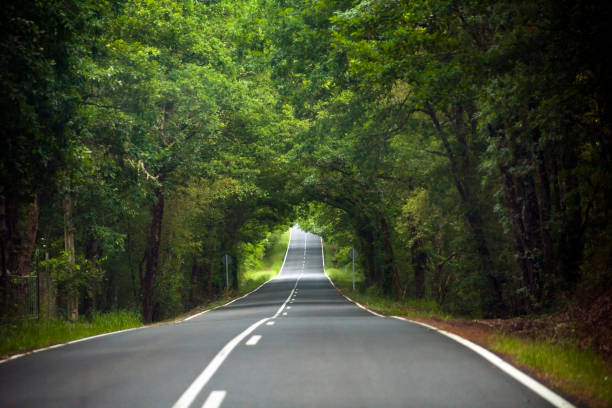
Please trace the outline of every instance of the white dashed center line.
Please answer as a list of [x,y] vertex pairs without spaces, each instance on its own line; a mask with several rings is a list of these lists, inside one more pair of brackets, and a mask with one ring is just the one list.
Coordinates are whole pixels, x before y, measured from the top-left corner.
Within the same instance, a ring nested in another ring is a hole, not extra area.
[[266,325],[271,326],[275,324],[275,323],[274,321],[270,321],[266,323]]
[[261,335],[253,335],[246,343],[247,346],[252,346],[256,345],[261,338]]
[[224,399],[226,395],[226,391],[216,390],[217,391],[212,391],[211,393],[202,406],[202,408],[219,408]]

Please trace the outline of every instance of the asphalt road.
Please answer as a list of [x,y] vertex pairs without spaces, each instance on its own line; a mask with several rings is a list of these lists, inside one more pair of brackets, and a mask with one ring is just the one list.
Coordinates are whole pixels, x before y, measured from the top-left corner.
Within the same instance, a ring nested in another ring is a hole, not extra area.
[[320,237],[294,229],[284,266],[279,276],[248,296],[221,308],[180,323],[144,328],[89,340],[29,355],[0,364],[0,407],[206,407],[352,407],[549,407],[549,403],[466,347],[436,332],[415,324],[394,319],[377,317],[348,301],[335,290],[323,271]]

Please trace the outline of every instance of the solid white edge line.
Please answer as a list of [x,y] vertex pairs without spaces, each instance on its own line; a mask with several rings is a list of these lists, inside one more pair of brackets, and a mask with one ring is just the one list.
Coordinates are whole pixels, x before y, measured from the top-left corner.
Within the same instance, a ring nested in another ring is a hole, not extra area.
[[188,408],[203,388],[209,381],[232,351],[239,344],[250,334],[261,325],[268,321],[271,318],[267,317],[258,321],[250,326],[245,330],[235,337],[220,350],[200,374],[184,392],[172,407],[173,408]]
[[101,334],[87,337],[53,345],[33,350],[18,354],[13,355],[4,359],[0,360],[0,364],[5,363],[12,360],[32,354],[38,353],[49,350],[62,347],[68,345],[83,342],[102,337],[104,337],[136,330],[147,328],[149,326],[143,326],[139,327],[131,328]]
[[[154,326],[142,326],[139,327],[110,332],[62,343],[52,345],[18,354],[15,354],[4,359],[0,360],[0,364],[31,354],[37,353],[65,346],[66,345],[82,342],[101,337],[107,336],[150,327],[156,327]],[[225,304],[199,312],[191,316],[175,322],[173,323],[179,323],[187,321],[216,309],[226,306],[251,294],[255,292],[277,277],[275,276],[252,291],[244,295]],[[291,242],[292,232],[293,228],[291,228],[289,240],[282,265],[277,276],[282,272],[287,256]]]
[[575,406],[539,382],[518,369],[488,350],[464,338],[452,333],[442,330],[430,325],[398,316],[390,316],[393,318],[404,321],[423,326],[429,329],[437,332],[461,344],[479,355],[529,389],[534,392],[557,408],[575,408]]
[[244,298],[259,290],[263,286],[275,279],[280,275],[284,267],[285,263],[291,243],[292,233],[293,228],[291,228],[290,233],[289,240],[283,262],[280,269],[276,276],[273,277],[267,281],[263,283],[255,289],[242,296],[222,305],[209,309],[197,313],[193,315],[178,321],[177,323],[185,322],[214,310],[227,306],[236,301]]
[[320,237],[321,243],[322,261],[322,265],[323,271],[325,275],[330,282],[333,287],[346,299],[360,308],[378,317],[385,318],[387,317],[374,311],[370,309],[351,299],[345,295],[339,290],[331,279],[327,274],[325,270],[325,261],[324,255],[323,242],[322,237]]
[[[495,354],[472,342],[457,335],[450,333],[427,324],[397,316],[389,316],[391,317],[400,320],[420,325],[437,332],[450,338],[468,348],[481,356],[501,370],[537,394],[557,408],[575,408],[575,406],[556,393],[510,364],[506,362]],[[342,293],[346,299],[361,308],[379,317],[385,317],[354,301]],[[321,243],[323,266],[324,273],[336,290],[337,288],[325,271],[324,260],[323,242],[321,237]]]
[[216,391],[212,391],[202,406],[202,408],[216,408],[220,407],[222,403],[226,396],[227,392],[223,390],[214,390]]

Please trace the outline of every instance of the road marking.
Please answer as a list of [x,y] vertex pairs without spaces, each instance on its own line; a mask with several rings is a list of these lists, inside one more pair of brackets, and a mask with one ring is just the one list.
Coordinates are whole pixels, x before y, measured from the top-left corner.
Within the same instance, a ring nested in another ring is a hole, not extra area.
[[288,254],[291,243],[292,233],[292,229],[290,229],[290,235],[288,244],[284,258],[280,269],[278,274],[274,277],[265,282],[252,291],[240,297],[220,306],[205,310],[179,321],[180,322],[184,322],[200,316],[209,312],[213,310],[227,306],[233,303],[238,300],[242,299],[257,291],[262,287],[271,281],[275,279],[282,273]]
[[503,360],[495,354],[476,344],[455,334],[442,330],[427,324],[397,316],[391,316],[392,318],[420,325],[444,335],[461,344],[476,353],[519,382],[534,392],[557,408],[575,408],[575,406],[548,388],[529,376]]
[[282,315],[285,316],[287,315],[287,312],[283,312]]
[[188,408],[203,388],[209,381],[234,348],[246,337],[261,325],[269,320],[271,318],[264,318],[253,324],[230,341],[219,351],[202,372],[184,392],[173,406],[173,408]]
[[142,326],[139,327],[110,332],[92,336],[79,339],[63,343],[56,344],[49,346],[33,350],[23,353],[13,355],[5,359],[0,360],[0,364],[31,354],[33,354],[57,348],[72,344],[88,341],[94,339],[113,335],[141,329],[151,327],[153,326]]
[[326,273],[324,263],[325,263],[324,258],[323,242],[321,237],[322,265],[323,271],[325,275],[330,282],[333,287],[346,299],[360,308],[378,317],[384,318],[387,317],[374,311],[364,306],[348,297],[341,292],[336,286],[331,279]]
[[253,346],[257,344],[261,338],[263,336],[259,335],[253,335],[246,343],[247,346]]
[[202,406],[202,408],[219,408],[222,403],[227,393],[228,392],[220,390],[216,390],[211,392],[211,393]]
[[268,321],[266,324],[266,325],[271,326],[275,324],[275,322],[273,321]]
[[[294,287],[284,302],[277,311],[274,316],[262,319],[252,325],[235,337],[220,350],[201,373],[184,392],[179,398],[172,408],[188,408],[192,403],[204,387],[209,381],[236,346],[261,325],[278,316],[287,304],[294,292],[302,275],[300,275],[296,280]],[[286,312],[282,314],[286,315]]]
[[286,308],[287,310],[291,309],[291,306],[287,306]]

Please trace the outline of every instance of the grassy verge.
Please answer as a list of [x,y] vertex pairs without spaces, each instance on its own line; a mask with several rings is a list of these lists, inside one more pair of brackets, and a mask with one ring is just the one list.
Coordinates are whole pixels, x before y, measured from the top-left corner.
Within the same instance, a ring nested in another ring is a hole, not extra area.
[[[56,319],[48,321],[28,320],[14,321],[0,326],[0,358],[14,354],[95,335],[142,326],[141,316],[137,313],[126,311],[117,311],[108,313],[96,313],[89,319],[83,318],[74,323],[61,319]],[[175,321],[201,311],[213,308],[224,304],[251,291],[276,275],[281,267],[289,240],[289,231],[283,233],[266,255],[262,261],[260,269],[246,271],[241,282],[240,289],[236,292],[229,291],[213,301],[192,310],[182,315],[157,324],[162,324]]]
[[357,269],[355,272],[355,290],[352,289],[352,268],[350,264],[345,266],[337,267],[333,267],[332,260],[334,253],[334,249],[325,245],[325,271],[339,289],[353,300],[366,306],[371,309],[383,314],[425,318],[434,317],[446,320],[453,317],[442,312],[435,301],[429,300],[416,300],[412,299],[398,300],[382,296],[373,288],[365,289],[363,273]]
[[140,315],[129,311],[115,311],[107,313],[96,313],[89,319],[82,318],[74,323],[65,320],[57,319],[48,321],[28,320],[16,321],[0,326],[0,356],[4,356],[56,344],[63,343],[77,339],[114,331],[142,326]]
[[289,241],[290,230],[284,232],[270,249],[264,257],[261,263],[261,268],[254,270],[248,270],[243,273],[241,282],[240,283],[240,290],[243,291],[248,292],[254,289],[263,283],[277,275],[282,265]]
[[199,306],[189,311],[163,323],[179,321],[187,317],[225,304],[252,291],[270,279],[277,275],[282,265],[289,241],[289,230],[282,234],[262,260],[260,268],[252,270],[245,271],[240,282],[238,291],[227,291],[222,294],[213,301]]
[[361,281],[356,278],[356,290],[352,290],[352,271],[348,268],[328,268],[326,265],[326,271],[328,275],[339,289],[353,300],[364,305],[373,310],[386,315],[399,315],[413,317],[437,317],[445,320],[452,317],[440,311],[438,306],[435,301],[427,300],[416,300],[412,299],[398,300],[382,296],[374,288],[360,289],[363,285]]
[[580,349],[569,338],[562,342],[544,338],[536,340],[502,333],[499,329],[484,330],[470,320],[457,319],[441,312],[435,302],[427,301],[400,301],[387,298],[370,289],[363,289],[363,275],[356,273],[356,290],[352,290],[352,272],[350,266],[334,268],[331,263],[334,249],[326,247],[325,252],[326,271],[337,287],[347,296],[369,308],[385,315],[398,315],[415,319],[454,333],[478,343],[495,352],[504,356],[507,360],[532,372],[535,377],[588,406],[597,407],[612,407],[612,366],[599,355],[592,351]]
[[495,351],[509,357],[513,360],[543,374],[548,381],[568,394],[577,396],[592,406],[612,406],[612,370],[598,354],[577,347],[569,342],[559,344],[546,339],[528,339],[500,334],[491,337],[491,348]]

